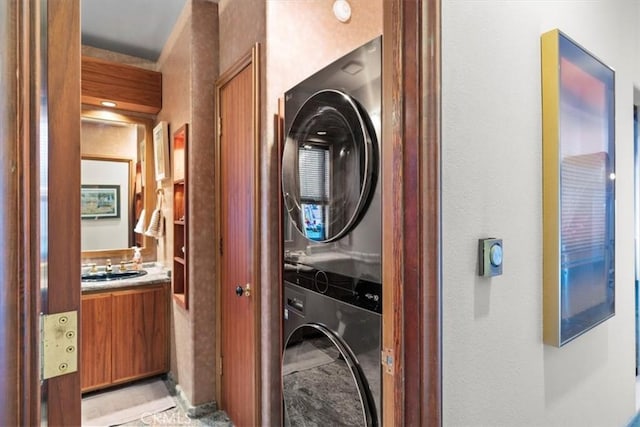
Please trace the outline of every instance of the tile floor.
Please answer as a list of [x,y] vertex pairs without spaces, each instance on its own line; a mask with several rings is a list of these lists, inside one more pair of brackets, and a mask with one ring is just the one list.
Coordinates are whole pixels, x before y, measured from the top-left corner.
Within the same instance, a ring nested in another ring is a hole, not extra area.
[[[233,424],[224,411],[218,411],[196,418],[191,418],[186,415],[185,409],[181,406],[181,402],[172,393],[171,397],[175,400],[176,407],[164,411],[153,414],[148,414],[137,420],[118,425],[125,427],[179,427],[183,426],[192,427],[202,427],[206,426],[219,427],[233,427]],[[165,380],[165,386],[167,386],[166,378]],[[171,387],[166,387],[171,391]],[[84,427],[92,427],[90,426],[83,426]]]
[[223,411],[217,411],[211,414],[198,418],[193,419],[188,417],[177,403],[177,407],[151,415],[148,415],[138,420],[120,425],[126,427],[146,427],[150,426],[155,427],[178,427],[182,426],[195,427],[211,426],[218,427],[233,427],[233,425],[227,416]]

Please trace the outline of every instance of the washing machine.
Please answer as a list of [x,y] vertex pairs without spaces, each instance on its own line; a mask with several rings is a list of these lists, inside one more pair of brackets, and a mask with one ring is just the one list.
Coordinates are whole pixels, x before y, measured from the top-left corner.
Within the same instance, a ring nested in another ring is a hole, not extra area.
[[284,426],[378,426],[380,421],[381,373],[381,356],[380,338],[382,299],[380,284],[315,269],[307,266],[286,264],[284,276],[284,317],[283,328],[286,339],[282,365],[284,416]]
[[285,141],[282,160],[282,184],[285,225],[283,282],[283,390],[284,424],[288,426],[326,426],[330,425],[377,426],[381,419],[381,323],[382,301],[381,252],[381,200],[379,176],[381,149],[381,68],[382,38],[378,37],[330,64],[285,93]]

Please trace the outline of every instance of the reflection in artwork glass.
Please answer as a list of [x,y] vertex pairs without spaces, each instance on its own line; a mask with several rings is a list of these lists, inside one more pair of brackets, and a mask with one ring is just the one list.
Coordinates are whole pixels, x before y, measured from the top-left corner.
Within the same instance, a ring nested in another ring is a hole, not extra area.
[[560,63],[559,145],[560,168],[560,342],[565,343],[614,314],[614,120],[613,116],[614,84],[613,72],[561,34],[559,41]]

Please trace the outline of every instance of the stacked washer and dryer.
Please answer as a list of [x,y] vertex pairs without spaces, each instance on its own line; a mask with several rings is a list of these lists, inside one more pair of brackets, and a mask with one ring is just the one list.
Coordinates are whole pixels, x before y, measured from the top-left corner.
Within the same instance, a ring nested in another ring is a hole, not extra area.
[[382,38],[378,37],[332,63],[285,93],[285,128],[287,132],[282,161],[282,185],[285,213],[283,329],[284,333],[283,367],[284,425],[325,426],[331,425],[378,426],[381,419],[381,326],[382,301],[381,250],[381,195],[379,179],[381,127],[381,68]]

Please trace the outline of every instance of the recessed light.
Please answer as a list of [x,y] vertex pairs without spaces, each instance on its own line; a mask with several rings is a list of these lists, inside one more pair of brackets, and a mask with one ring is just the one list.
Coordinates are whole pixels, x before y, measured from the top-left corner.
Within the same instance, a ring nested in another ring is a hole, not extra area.
[[345,0],[336,0],[333,5],[333,11],[335,16],[339,21],[344,23],[348,22],[351,17],[351,8],[349,3]]
[[102,106],[109,107],[116,107],[117,104],[115,102],[107,101],[102,101],[101,104]]

